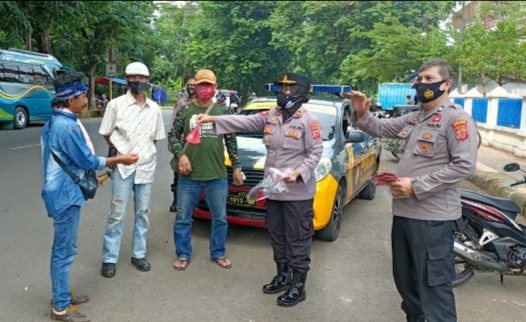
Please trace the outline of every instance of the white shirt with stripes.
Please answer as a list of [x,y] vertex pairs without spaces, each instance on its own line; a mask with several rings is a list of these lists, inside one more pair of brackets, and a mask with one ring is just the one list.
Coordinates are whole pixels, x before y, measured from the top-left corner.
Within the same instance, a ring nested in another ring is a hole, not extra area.
[[136,172],[134,184],[143,184],[152,183],[154,179],[154,173],[156,166],[156,149],[154,141],[162,140],[166,137],[165,129],[161,110],[157,103],[147,98],[145,104],[141,107],[128,90],[128,93],[112,100],[108,104],[101,125],[99,129],[99,133],[104,136],[110,135],[110,140],[120,154],[137,153],[139,157],[137,164],[130,165],[118,164],[117,167],[121,176],[125,179],[135,172]]

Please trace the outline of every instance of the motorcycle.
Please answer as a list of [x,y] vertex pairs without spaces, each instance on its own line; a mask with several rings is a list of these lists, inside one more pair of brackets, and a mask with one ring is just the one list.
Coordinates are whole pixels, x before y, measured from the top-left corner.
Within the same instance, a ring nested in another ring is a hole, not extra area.
[[104,116],[108,101],[105,96],[104,94],[100,99],[97,97],[95,97],[95,101],[96,107],[99,111],[102,117],[103,116]]
[[[502,283],[504,275],[526,275],[526,226],[520,224],[515,221],[517,214],[521,212],[520,207],[513,201],[509,199],[492,197],[467,190],[461,190],[462,216],[454,230],[454,247],[456,276],[452,284],[456,287],[465,283],[474,276],[474,270],[498,272]],[[504,166],[504,171],[510,172],[520,170],[524,172],[516,162]],[[526,183],[526,174],[523,180],[510,183],[510,187]]]

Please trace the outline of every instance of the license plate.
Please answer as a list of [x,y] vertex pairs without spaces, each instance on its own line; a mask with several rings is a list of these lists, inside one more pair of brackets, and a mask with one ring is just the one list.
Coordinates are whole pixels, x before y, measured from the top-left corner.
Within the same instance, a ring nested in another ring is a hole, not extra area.
[[239,205],[257,206],[256,205],[256,200],[254,199],[248,200],[247,196],[248,192],[229,191],[228,200],[227,198],[227,203]]

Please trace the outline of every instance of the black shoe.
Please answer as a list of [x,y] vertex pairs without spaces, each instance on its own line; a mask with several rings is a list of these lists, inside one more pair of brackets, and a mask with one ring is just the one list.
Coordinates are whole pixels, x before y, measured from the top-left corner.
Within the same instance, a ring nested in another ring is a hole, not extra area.
[[103,263],[102,265],[101,274],[103,277],[110,278],[114,277],[116,273],[116,264],[114,263]]
[[288,291],[277,299],[277,304],[281,306],[289,307],[293,306],[306,299],[305,285],[307,273],[301,273],[293,269],[291,286],[289,287]]
[[263,286],[263,292],[267,294],[274,294],[288,289],[290,285],[291,280],[289,271],[289,267],[287,263],[277,263],[277,274],[270,283]]
[[177,212],[176,201],[174,201],[174,203],[170,206],[169,211],[173,213]]
[[140,259],[137,259],[132,257],[131,262],[137,269],[137,270],[145,272],[150,271],[151,267],[150,263],[144,258]]

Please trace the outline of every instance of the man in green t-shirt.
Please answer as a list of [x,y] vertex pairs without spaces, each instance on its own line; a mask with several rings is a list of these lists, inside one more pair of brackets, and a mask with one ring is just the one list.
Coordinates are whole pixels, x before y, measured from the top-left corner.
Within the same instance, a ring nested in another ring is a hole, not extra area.
[[[226,216],[226,204],[228,193],[228,183],[224,152],[225,144],[234,170],[233,179],[235,185],[242,185],[244,176],[241,169],[237,148],[237,142],[234,134],[216,135],[213,130],[212,124],[197,124],[197,116],[209,109],[209,115],[223,115],[224,113],[219,105],[213,103],[212,99],[217,86],[216,75],[210,70],[202,69],[195,76],[197,97],[196,101],[177,113],[170,138],[171,151],[177,159],[180,175],[177,190],[177,213],[174,225],[174,240],[177,258],[173,264],[175,270],[184,270],[188,265],[192,256],[191,238],[192,224],[191,218],[193,210],[197,206],[202,190],[210,211],[212,220],[210,247],[211,259],[223,268],[229,268],[233,265],[230,260],[226,258],[226,239],[228,227]],[[200,143],[196,144],[186,142],[187,134],[199,126]]]

